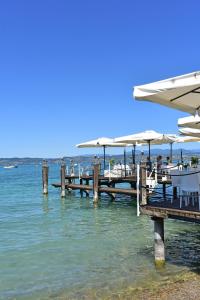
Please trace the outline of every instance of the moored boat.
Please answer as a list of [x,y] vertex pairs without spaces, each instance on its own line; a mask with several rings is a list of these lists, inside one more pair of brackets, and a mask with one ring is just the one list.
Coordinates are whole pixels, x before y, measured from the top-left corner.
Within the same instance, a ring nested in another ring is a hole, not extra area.
[[9,166],[5,166],[2,168],[7,169],[17,168],[19,166],[13,165],[7,165]]

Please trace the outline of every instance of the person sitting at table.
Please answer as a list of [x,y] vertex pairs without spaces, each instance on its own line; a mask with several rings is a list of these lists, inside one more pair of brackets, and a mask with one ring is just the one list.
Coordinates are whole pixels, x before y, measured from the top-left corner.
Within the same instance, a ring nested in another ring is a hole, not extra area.
[[151,169],[151,163],[150,158],[148,155],[146,163],[147,167],[147,170],[150,171],[151,171],[152,167]]
[[170,163],[170,157],[168,155],[166,158],[166,165],[169,165]]
[[162,165],[162,156],[160,155],[158,156],[157,157],[157,169],[160,170]]

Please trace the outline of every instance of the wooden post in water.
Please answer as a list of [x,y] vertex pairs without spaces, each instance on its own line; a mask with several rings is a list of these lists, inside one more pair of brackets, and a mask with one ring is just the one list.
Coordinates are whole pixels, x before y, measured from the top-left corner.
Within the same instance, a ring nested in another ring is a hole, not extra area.
[[146,205],[147,203],[147,198],[146,181],[146,164],[145,162],[141,162],[140,169],[140,204],[142,205]]
[[48,193],[48,172],[49,168],[46,160],[44,160],[42,166],[42,174],[43,190],[43,194],[47,195]]
[[[83,190],[81,188],[80,191],[81,199],[83,196]],[[84,184],[83,183],[83,179],[81,177],[80,179],[79,182],[80,180],[80,185]]]
[[164,218],[160,217],[153,217],[152,219],[154,222],[154,240],[155,246],[154,244],[155,250],[155,264],[157,267],[161,267],[164,266],[165,262],[165,254],[164,235]]
[[65,197],[66,196],[65,183],[66,169],[66,165],[64,160],[62,160],[60,172],[61,180],[61,197]]
[[93,202],[96,203],[98,202],[99,198],[99,164],[95,164],[93,170],[93,196],[94,194],[93,198]]

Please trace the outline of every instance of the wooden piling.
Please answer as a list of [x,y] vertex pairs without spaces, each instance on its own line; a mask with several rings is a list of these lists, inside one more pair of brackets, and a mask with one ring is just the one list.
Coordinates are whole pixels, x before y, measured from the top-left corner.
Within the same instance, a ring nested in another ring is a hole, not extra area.
[[141,162],[140,169],[140,185],[139,183],[140,189],[140,204],[142,205],[146,205],[147,203],[147,198],[146,181],[146,164],[145,162]]
[[62,161],[61,166],[60,172],[61,180],[61,197],[65,197],[66,196],[65,183],[66,169],[66,165],[64,161]]
[[48,192],[48,172],[49,168],[46,160],[44,160],[42,166],[42,174],[43,190],[43,194],[46,194],[47,196]]
[[99,198],[99,164],[95,164],[93,170],[93,202],[96,203],[98,202]]
[[165,254],[164,235],[164,218],[160,217],[153,217],[154,225],[154,235],[155,259],[155,264],[157,267],[161,267],[164,266],[165,262]]
[[[83,196],[83,190],[81,188],[80,191],[81,199]],[[80,185],[84,184],[83,183],[83,180],[84,179],[80,178]]]
[[[116,197],[116,194],[114,193],[109,193],[110,198],[111,196],[112,201],[114,201]],[[108,185],[108,187],[115,188],[115,182],[109,182]]]

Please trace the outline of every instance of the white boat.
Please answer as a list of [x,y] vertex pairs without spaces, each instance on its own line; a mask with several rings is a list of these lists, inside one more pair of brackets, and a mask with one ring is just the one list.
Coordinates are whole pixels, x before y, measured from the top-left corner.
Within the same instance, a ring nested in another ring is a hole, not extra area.
[[17,166],[13,165],[8,165],[10,166],[5,166],[2,168],[7,169],[17,168]]

